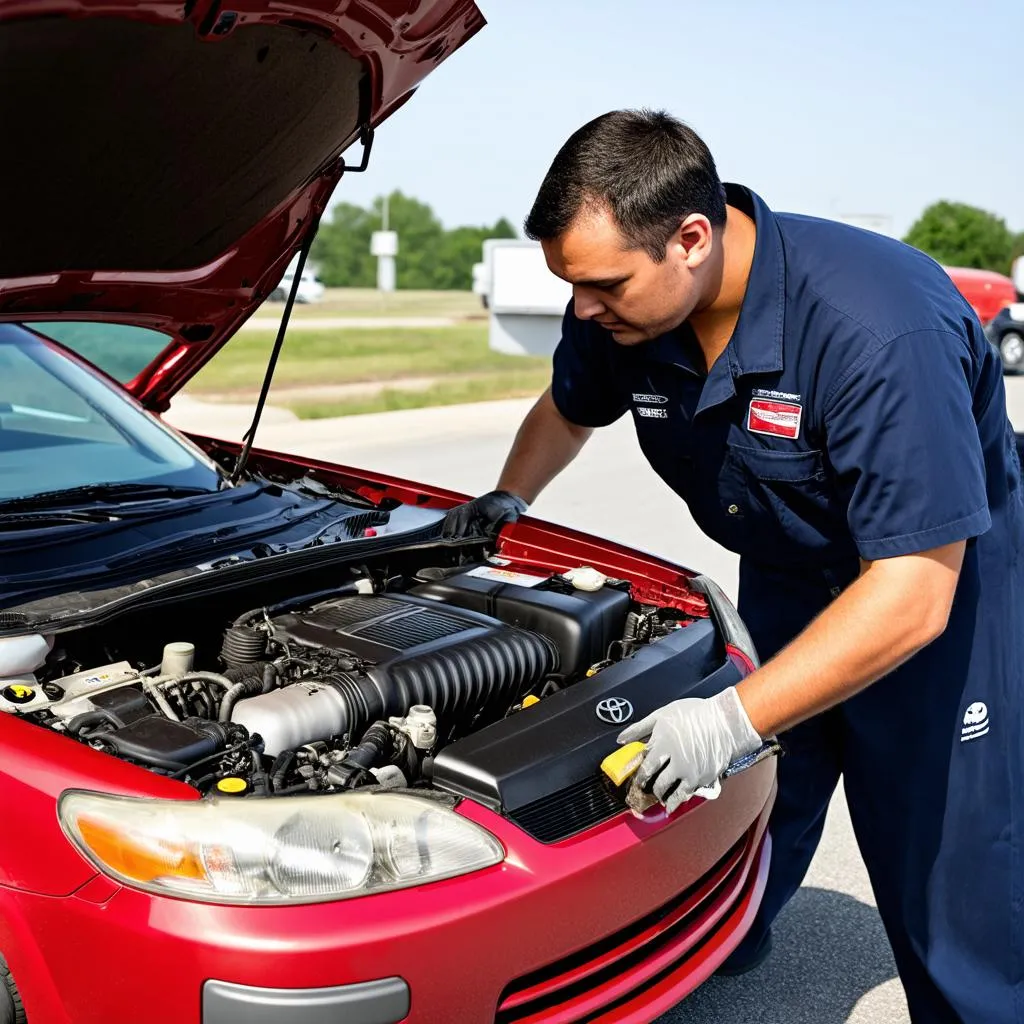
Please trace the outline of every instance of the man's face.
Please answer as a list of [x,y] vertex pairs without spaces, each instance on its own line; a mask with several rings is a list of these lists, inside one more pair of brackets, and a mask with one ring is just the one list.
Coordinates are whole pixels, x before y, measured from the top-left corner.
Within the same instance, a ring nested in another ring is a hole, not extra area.
[[574,312],[579,319],[596,321],[609,330],[618,345],[633,345],[654,339],[678,326],[695,310],[700,298],[699,280],[694,271],[706,261],[711,245],[711,230],[706,218],[698,217],[695,231],[689,217],[667,244],[665,260],[656,263],[644,249],[631,249],[606,208],[585,208],[562,236],[541,243],[551,272],[573,285]]

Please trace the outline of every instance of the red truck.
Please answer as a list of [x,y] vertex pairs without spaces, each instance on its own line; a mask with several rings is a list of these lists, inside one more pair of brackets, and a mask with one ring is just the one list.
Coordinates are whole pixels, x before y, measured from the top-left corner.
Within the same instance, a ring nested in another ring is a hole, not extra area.
[[947,272],[963,295],[975,310],[982,324],[987,324],[1003,309],[1017,301],[1017,292],[1013,280],[1009,277],[993,271],[970,268],[954,267],[945,267]]
[[1024,261],[1018,261],[1014,279],[992,271],[971,268],[951,267],[945,268],[957,287],[975,311],[985,328],[987,335],[1000,352],[1005,372],[1014,373],[1024,371],[1024,303],[1020,302],[1021,282],[1016,277],[1024,278]]

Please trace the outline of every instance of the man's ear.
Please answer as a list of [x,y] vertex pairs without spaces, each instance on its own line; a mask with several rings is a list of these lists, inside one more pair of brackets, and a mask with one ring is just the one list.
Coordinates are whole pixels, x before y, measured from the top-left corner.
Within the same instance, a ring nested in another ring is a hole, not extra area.
[[712,225],[706,215],[695,213],[685,218],[669,242],[670,253],[674,248],[676,257],[683,260],[689,269],[693,270],[707,260],[713,250],[714,240]]

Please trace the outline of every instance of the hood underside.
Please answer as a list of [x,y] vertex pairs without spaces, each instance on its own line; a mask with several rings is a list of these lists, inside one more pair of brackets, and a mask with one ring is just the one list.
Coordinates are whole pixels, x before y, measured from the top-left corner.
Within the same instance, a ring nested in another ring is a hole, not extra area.
[[178,2],[123,0],[0,0],[0,114],[7,156],[0,164],[0,188],[7,199],[0,259],[0,320],[80,318],[134,324],[163,330],[175,340],[128,387],[152,406],[160,409],[269,294],[322,212],[344,169],[339,154],[403,102],[429,71],[484,24],[473,0],[261,0]]

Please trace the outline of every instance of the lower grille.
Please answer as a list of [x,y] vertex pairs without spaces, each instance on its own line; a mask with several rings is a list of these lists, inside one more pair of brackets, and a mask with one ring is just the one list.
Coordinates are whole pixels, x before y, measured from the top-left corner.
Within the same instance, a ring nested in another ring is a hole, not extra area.
[[508,817],[532,837],[543,843],[557,842],[611,818],[625,810],[624,802],[603,775],[595,775],[508,813]]
[[547,1021],[571,1021],[580,1023],[615,1020],[614,1012],[683,968],[732,920],[732,913],[743,901],[755,883],[756,870],[752,870],[761,835],[756,824],[702,879],[668,903],[616,933],[546,967],[516,979],[503,990],[494,1024],[542,1024]]

